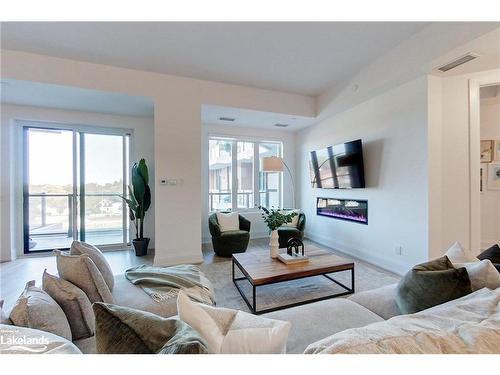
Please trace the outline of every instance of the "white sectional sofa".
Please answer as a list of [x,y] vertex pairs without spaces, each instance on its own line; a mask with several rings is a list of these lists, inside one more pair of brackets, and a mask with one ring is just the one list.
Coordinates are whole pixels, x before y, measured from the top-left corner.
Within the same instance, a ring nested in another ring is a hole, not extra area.
[[[417,353],[438,353],[446,348],[451,352],[472,353],[500,353],[500,289],[492,290],[484,288],[464,297],[415,314],[405,315],[401,314],[394,300],[396,284],[355,294],[348,298],[336,298],[274,312],[262,315],[269,318],[290,321],[292,325],[287,344],[287,353],[333,353],[340,352],[355,353],[359,352],[374,353],[412,352]],[[40,350],[47,353],[76,353],[80,352],[72,343],[62,338],[41,331],[19,328],[17,334],[43,335],[50,339],[46,350]],[[83,353],[94,353],[94,344],[91,339],[84,345],[80,342],[76,343]],[[2,333],[15,334],[17,327],[1,325]],[[10,348],[2,344],[0,348],[1,352],[8,353]],[[396,346],[392,348],[391,341]]]
[[383,287],[358,293],[346,298],[331,299],[265,314],[263,316],[274,319],[290,321],[292,325],[287,345],[287,352],[295,354],[304,352],[310,344],[329,336],[348,329],[361,327],[386,320],[401,313],[394,299],[397,283]]

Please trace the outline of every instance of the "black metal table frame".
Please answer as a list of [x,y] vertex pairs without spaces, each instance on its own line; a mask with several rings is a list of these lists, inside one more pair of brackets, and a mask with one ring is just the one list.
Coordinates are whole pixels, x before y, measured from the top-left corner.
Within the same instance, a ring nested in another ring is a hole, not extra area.
[[[258,315],[272,312],[284,309],[307,304],[324,300],[355,293],[355,277],[354,264],[351,268],[335,271],[311,275],[294,277],[284,280],[273,281],[262,284],[256,285],[246,276],[244,270],[237,262],[236,265],[244,277],[235,278],[235,264],[234,257],[232,260],[232,279],[234,284],[248,307],[252,313]],[[256,291],[257,287],[270,285],[278,283],[291,281],[311,277],[315,277],[318,276],[323,276],[346,290],[345,292],[338,293],[307,300],[257,311],[256,300]],[[336,280],[328,274],[348,271],[351,270],[351,288]],[[252,286],[252,304],[248,299],[242,289],[238,284],[238,281],[247,280]]]

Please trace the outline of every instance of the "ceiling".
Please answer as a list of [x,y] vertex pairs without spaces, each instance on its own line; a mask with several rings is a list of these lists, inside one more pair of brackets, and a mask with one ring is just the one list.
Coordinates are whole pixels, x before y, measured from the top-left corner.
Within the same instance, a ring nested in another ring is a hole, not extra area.
[[148,97],[127,95],[128,94],[115,93],[49,84],[15,80],[9,79],[2,79],[1,84],[1,102],[9,104],[24,105],[70,110],[85,111],[121,115],[147,117],[154,117],[154,100]]
[[[212,124],[239,127],[243,128],[248,127],[272,130],[296,131],[305,128],[318,120],[314,117],[307,117],[284,114],[258,111],[245,109],[210,105],[202,105],[202,124]],[[221,120],[220,117],[225,118],[233,119],[235,121]],[[278,127],[274,124],[287,125],[286,128],[282,126]]]
[[206,22],[192,23],[180,22],[162,23],[140,22],[97,23],[49,22],[4,22],[1,26],[1,40],[2,48],[36,53],[71,59],[155,72],[315,96],[320,94],[330,87],[348,79],[362,68],[421,30],[430,23],[418,22],[329,22],[321,23],[263,22],[240,23]]

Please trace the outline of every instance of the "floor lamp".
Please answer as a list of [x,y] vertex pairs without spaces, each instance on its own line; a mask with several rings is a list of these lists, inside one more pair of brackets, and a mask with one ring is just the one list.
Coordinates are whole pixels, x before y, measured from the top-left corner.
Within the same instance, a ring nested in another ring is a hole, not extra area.
[[295,199],[295,190],[293,177],[289,168],[282,158],[274,156],[268,157],[262,157],[262,168],[263,172],[283,172],[285,167],[288,172],[290,176],[292,188],[292,192],[293,208],[296,208]]

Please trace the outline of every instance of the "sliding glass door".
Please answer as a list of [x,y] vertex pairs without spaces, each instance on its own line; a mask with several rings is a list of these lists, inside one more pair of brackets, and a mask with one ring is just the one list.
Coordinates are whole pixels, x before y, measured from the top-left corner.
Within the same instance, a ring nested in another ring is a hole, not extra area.
[[98,246],[125,246],[128,242],[128,217],[126,208],[120,196],[127,194],[126,187],[128,180],[129,134],[125,132],[118,132],[114,129],[94,131],[63,129],[35,126],[23,126],[24,144],[24,249],[26,253],[68,248],[73,240],[85,241]]

